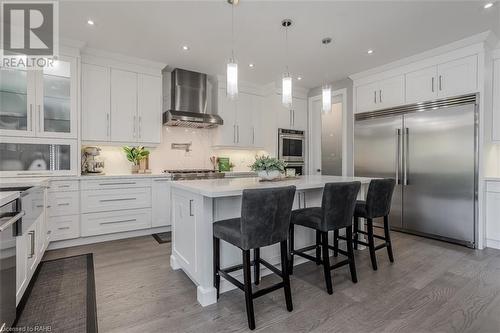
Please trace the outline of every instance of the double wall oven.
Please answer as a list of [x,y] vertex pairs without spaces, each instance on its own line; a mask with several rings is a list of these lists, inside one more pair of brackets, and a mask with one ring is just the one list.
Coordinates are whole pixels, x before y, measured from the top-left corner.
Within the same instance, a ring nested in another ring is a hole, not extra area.
[[305,174],[305,136],[304,131],[295,130],[287,129],[278,129],[278,158],[285,161],[287,164],[287,169],[294,169],[297,175],[301,175]]

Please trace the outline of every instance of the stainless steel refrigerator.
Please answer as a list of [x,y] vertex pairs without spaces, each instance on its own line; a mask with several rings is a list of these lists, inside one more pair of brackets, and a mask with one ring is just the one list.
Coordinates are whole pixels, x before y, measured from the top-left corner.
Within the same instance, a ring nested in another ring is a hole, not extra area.
[[477,200],[478,122],[478,96],[474,94],[459,97],[416,104],[373,112],[356,114],[355,118],[354,159],[356,176],[377,177],[387,177],[396,179],[397,184],[393,198],[390,220],[391,228],[416,234],[449,241],[473,247],[476,243]]

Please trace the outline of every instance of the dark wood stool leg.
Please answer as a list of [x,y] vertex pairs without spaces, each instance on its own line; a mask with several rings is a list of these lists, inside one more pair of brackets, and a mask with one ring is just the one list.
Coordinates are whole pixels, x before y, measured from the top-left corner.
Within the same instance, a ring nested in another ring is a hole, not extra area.
[[339,232],[338,230],[334,230],[334,251],[333,256],[336,257],[338,256],[338,240]]
[[255,249],[254,250],[254,281],[255,285],[258,285],[260,281],[260,260],[259,262],[260,256],[260,250],[261,249],[257,248]]
[[220,267],[220,241],[217,237],[213,237],[213,271],[214,287],[216,288],[217,294],[217,299],[219,299],[220,279],[219,271]]
[[367,219],[367,226],[368,240],[370,256],[373,270],[377,270],[377,263],[376,258],[374,241],[373,232],[373,223],[372,219]]
[[357,283],[358,282],[355,264],[354,253],[353,244],[352,231],[351,227],[347,227],[346,230],[346,235],[347,243],[346,241],[347,248],[349,265],[351,276],[352,281],[353,283]]
[[288,243],[289,249],[290,249],[288,254],[289,256],[288,261],[289,267],[289,271],[288,271],[290,275],[293,275],[294,257],[293,250],[294,252],[294,225],[292,224],[290,224],[289,231],[289,238]]
[[392,249],[392,245],[390,237],[390,229],[389,225],[388,216],[384,216],[384,231],[387,250],[390,262],[394,262],[393,252]]
[[332,294],[333,293],[332,286],[331,274],[330,265],[329,253],[328,242],[328,232],[321,232],[322,240],[322,248],[324,272],[326,285],[328,294]]
[[357,250],[358,250],[358,237],[359,219],[358,217],[354,217],[354,222],[353,227],[354,231],[353,235],[354,245],[354,249]]
[[255,329],[255,320],[253,304],[251,273],[250,250],[243,250],[243,263],[244,283],[244,287],[246,306],[248,325],[251,330]]
[[316,263],[317,265],[321,265],[321,232],[318,230],[316,230]]
[[292,298],[291,293],[290,280],[288,270],[288,252],[287,243],[288,242],[284,241],[280,243],[281,247],[281,263],[283,279],[285,297],[287,310],[290,312],[293,310]]

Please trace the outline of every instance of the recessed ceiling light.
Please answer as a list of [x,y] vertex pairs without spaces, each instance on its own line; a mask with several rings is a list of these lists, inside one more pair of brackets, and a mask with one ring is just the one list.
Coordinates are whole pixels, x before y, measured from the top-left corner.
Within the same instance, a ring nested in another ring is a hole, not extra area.
[[491,2],[490,3],[486,3],[484,6],[484,9],[488,9],[492,7],[493,7],[494,4]]
[[366,52],[369,54],[373,54],[375,52],[371,49],[370,49]]
[[248,65],[250,68],[254,68],[255,66],[255,64],[251,63]]
[[299,76],[298,75],[297,80],[301,81],[299,80],[302,80],[302,78],[303,77]]
[[185,45],[183,47],[182,45],[182,50],[187,51],[189,50],[189,46]]
[[87,24],[93,26],[94,25],[94,21],[90,19],[88,19]]

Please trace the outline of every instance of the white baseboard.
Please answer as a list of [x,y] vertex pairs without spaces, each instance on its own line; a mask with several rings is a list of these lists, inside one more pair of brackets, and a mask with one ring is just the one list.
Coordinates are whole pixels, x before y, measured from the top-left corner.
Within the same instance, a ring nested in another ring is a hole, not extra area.
[[49,245],[47,249],[50,250],[90,244],[122,239],[143,236],[158,233],[164,232],[171,231],[171,226],[164,227],[159,227],[147,229],[124,232],[102,235],[86,237],[82,237],[74,239],[64,240],[52,242]]
[[500,240],[488,239],[486,239],[486,247],[497,249],[500,249]]

